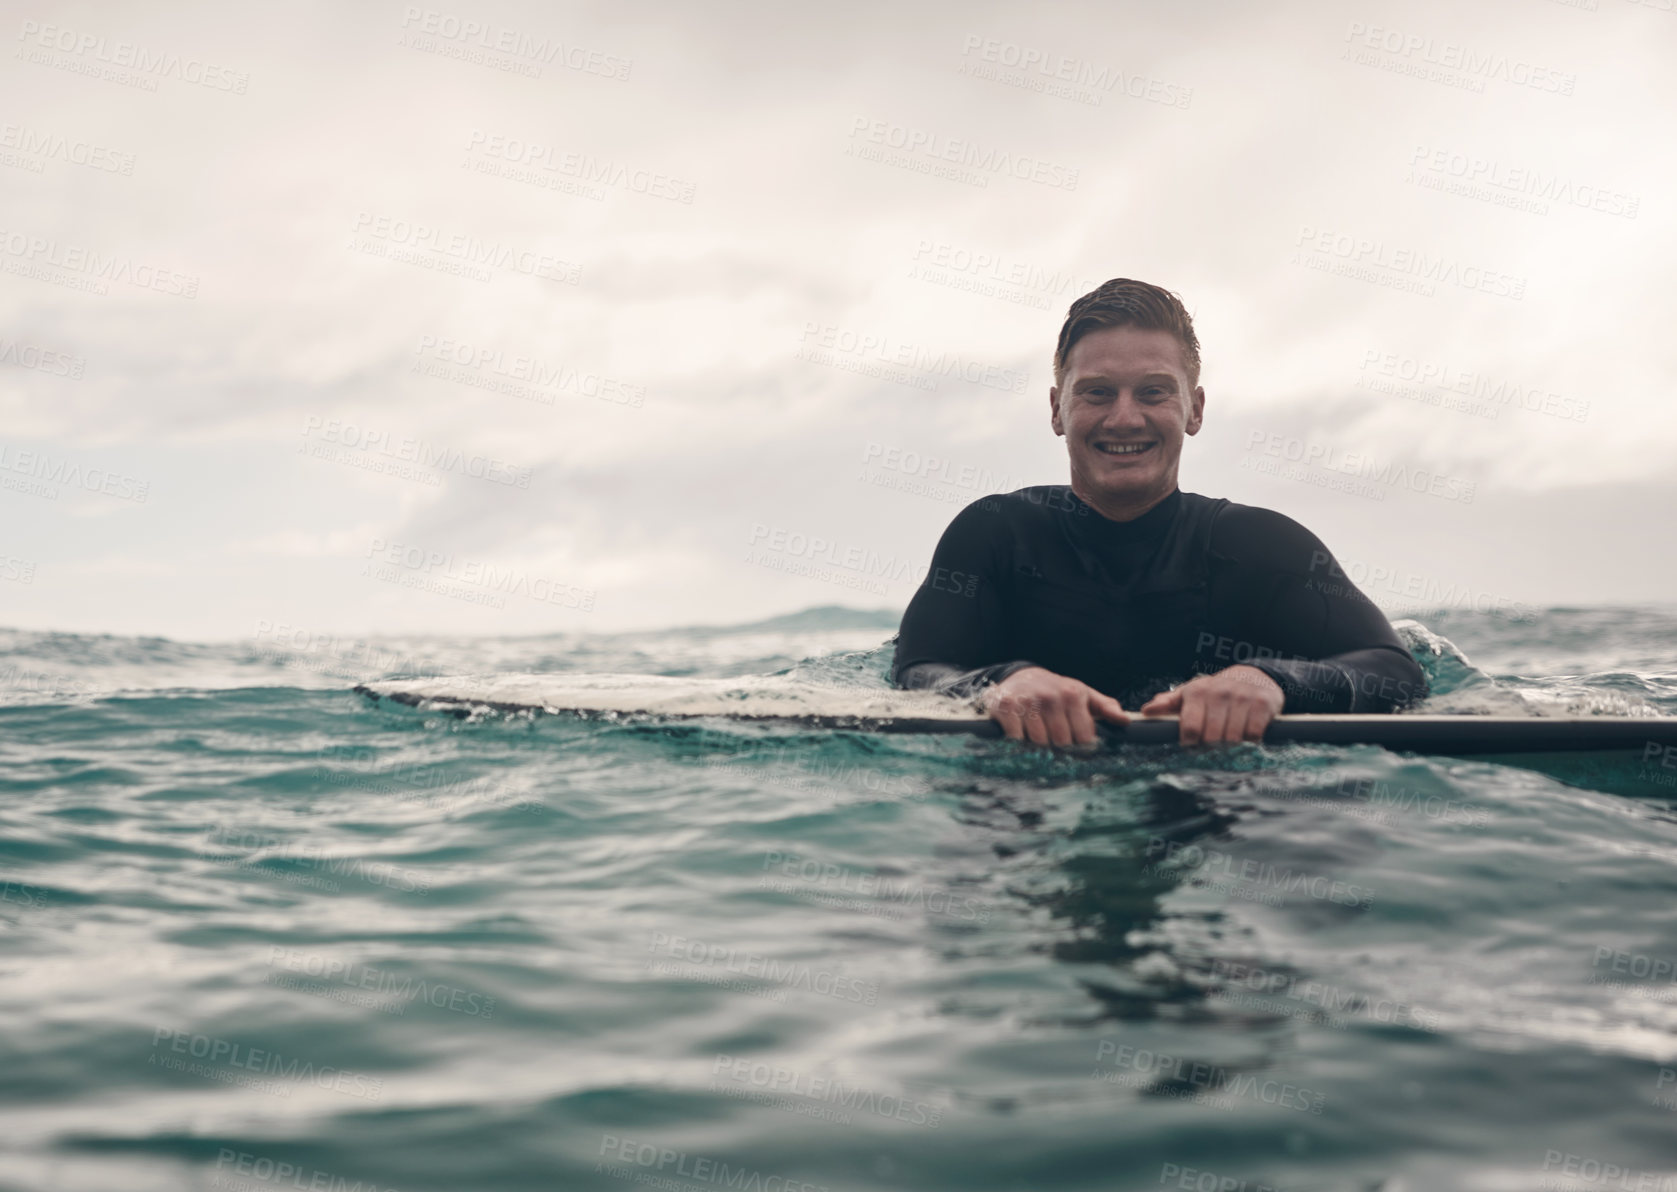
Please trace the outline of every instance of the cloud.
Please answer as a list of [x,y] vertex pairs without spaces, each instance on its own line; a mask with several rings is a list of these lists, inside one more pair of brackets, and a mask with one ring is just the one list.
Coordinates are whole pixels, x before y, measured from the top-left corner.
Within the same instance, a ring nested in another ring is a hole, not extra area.
[[[735,619],[816,603],[901,604],[912,582],[778,569],[749,555],[756,526],[842,542],[878,560],[923,560],[944,524],[979,488],[1063,480],[1063,455],[1041,416],[1052,343],[1067,303],[1106,276],[1144,276],[1183,293],[1204,343],[1209,426],[1186,456],[1184,485],[1283,508],[1358,548],[1501,584],[1526,603],[1658,592],[1670,567],[1620,536],[1594,537],[1588,575],[1556,555],[1554,525],[1637,524],[1662,503],[1677,424],[1667,400],[1677,368],[1658,262],[1673,255],[1670,15],[1647,7],[1463,9],[1438,2],[1354,14],[1320,0],[1266,6],[854,5],[824,11],[734,4],[631,20],[616,8],[503,3],[479,9],[293,7],[282,20],[202,6],[147,13],[72,8],[28,19],[247,77],[237,93],[162,70],[125,82],[96,77],[102,51],[63,52],[22,28],[25,57],[0,83],[9,215],[0,236],[0,447],[150,481],[149,500],[0,490],[15,553],[41,564],[6,613],[19,626],[227,635],[267,617],[338,630],[531,632]],[[594,612],[526,602],[497,609],[361,575],[374,540],[564,579],[598,591]],[[1368,458],[1384,500],[1254,469],[1298,445],[1338,464]],[[1475,486],[1471,504],[1395,487],[1392,468]],[[208,609],[183,606],[181,586],[215,596]]]

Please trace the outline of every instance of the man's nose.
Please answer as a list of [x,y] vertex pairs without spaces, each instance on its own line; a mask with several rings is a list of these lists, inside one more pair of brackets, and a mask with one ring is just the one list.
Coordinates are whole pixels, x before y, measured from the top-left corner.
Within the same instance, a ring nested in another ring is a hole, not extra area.
[[1131,429],[1146,426],[1140,405],[1132,391],[1122,389],[1108,408],[1102,422],[1105,427],[1116,429]]

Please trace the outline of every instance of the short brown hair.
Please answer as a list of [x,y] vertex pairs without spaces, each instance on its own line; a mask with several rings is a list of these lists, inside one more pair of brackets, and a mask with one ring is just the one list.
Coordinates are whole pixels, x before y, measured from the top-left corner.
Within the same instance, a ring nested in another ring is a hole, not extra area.
[[1191,318],[1180,298],[1175,293],[1145,282],[1124,278],[1108,280],[1072,303],[1060,332],[1054,358],[1055,384],[1061,383],[1070,351],[1077,341],[1090,332],[1105,328],[1130,325],[1146,330],[1163,330],[1172,334],[1181,345],[1190,383],[1197,385],[1200,369],[1199,346]]

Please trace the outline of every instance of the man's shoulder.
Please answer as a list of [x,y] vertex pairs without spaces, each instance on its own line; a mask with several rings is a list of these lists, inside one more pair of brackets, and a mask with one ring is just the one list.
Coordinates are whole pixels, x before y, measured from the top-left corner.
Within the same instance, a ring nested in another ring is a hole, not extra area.
[[1025,487],[1006,493],[989,494],[974,501],[964,508],[960,516],[977,515],[999,516],[1011,520],[1028,520],[1067,516],[1078,518],[1090,516],[1092,511],[1072,491],[1070,485],[1039,485]]
[[1308,564],[1315,553],[1323,550],[1321,540],[1303,524],[1280,512],[1263,507],[1185,493],[1184,498],[1221,506],[1213,512],[1212,550],[1217,554],[1235,558],[1263,558],[1270,561],[1301,560]]

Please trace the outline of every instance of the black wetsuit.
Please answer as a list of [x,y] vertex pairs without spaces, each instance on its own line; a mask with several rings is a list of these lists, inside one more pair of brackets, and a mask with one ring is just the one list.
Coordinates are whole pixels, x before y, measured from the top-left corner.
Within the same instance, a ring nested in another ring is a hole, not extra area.
[[1303,526],[1274,511],[1176,491],[1138,519],[1110,521],[1062,485],[1027,488],[977,501],[958,514],[940,540],[927,576],[903,615],[892,672],[898,686],[969,695],[1029,665],[1081,680],[1131,709],[1188,678],[1243,663],[1260,669],[1281,685],[1287,712],[1386,712],[1426,695],[1426,678],[1379,609],[1356,589],[1321,542]]

